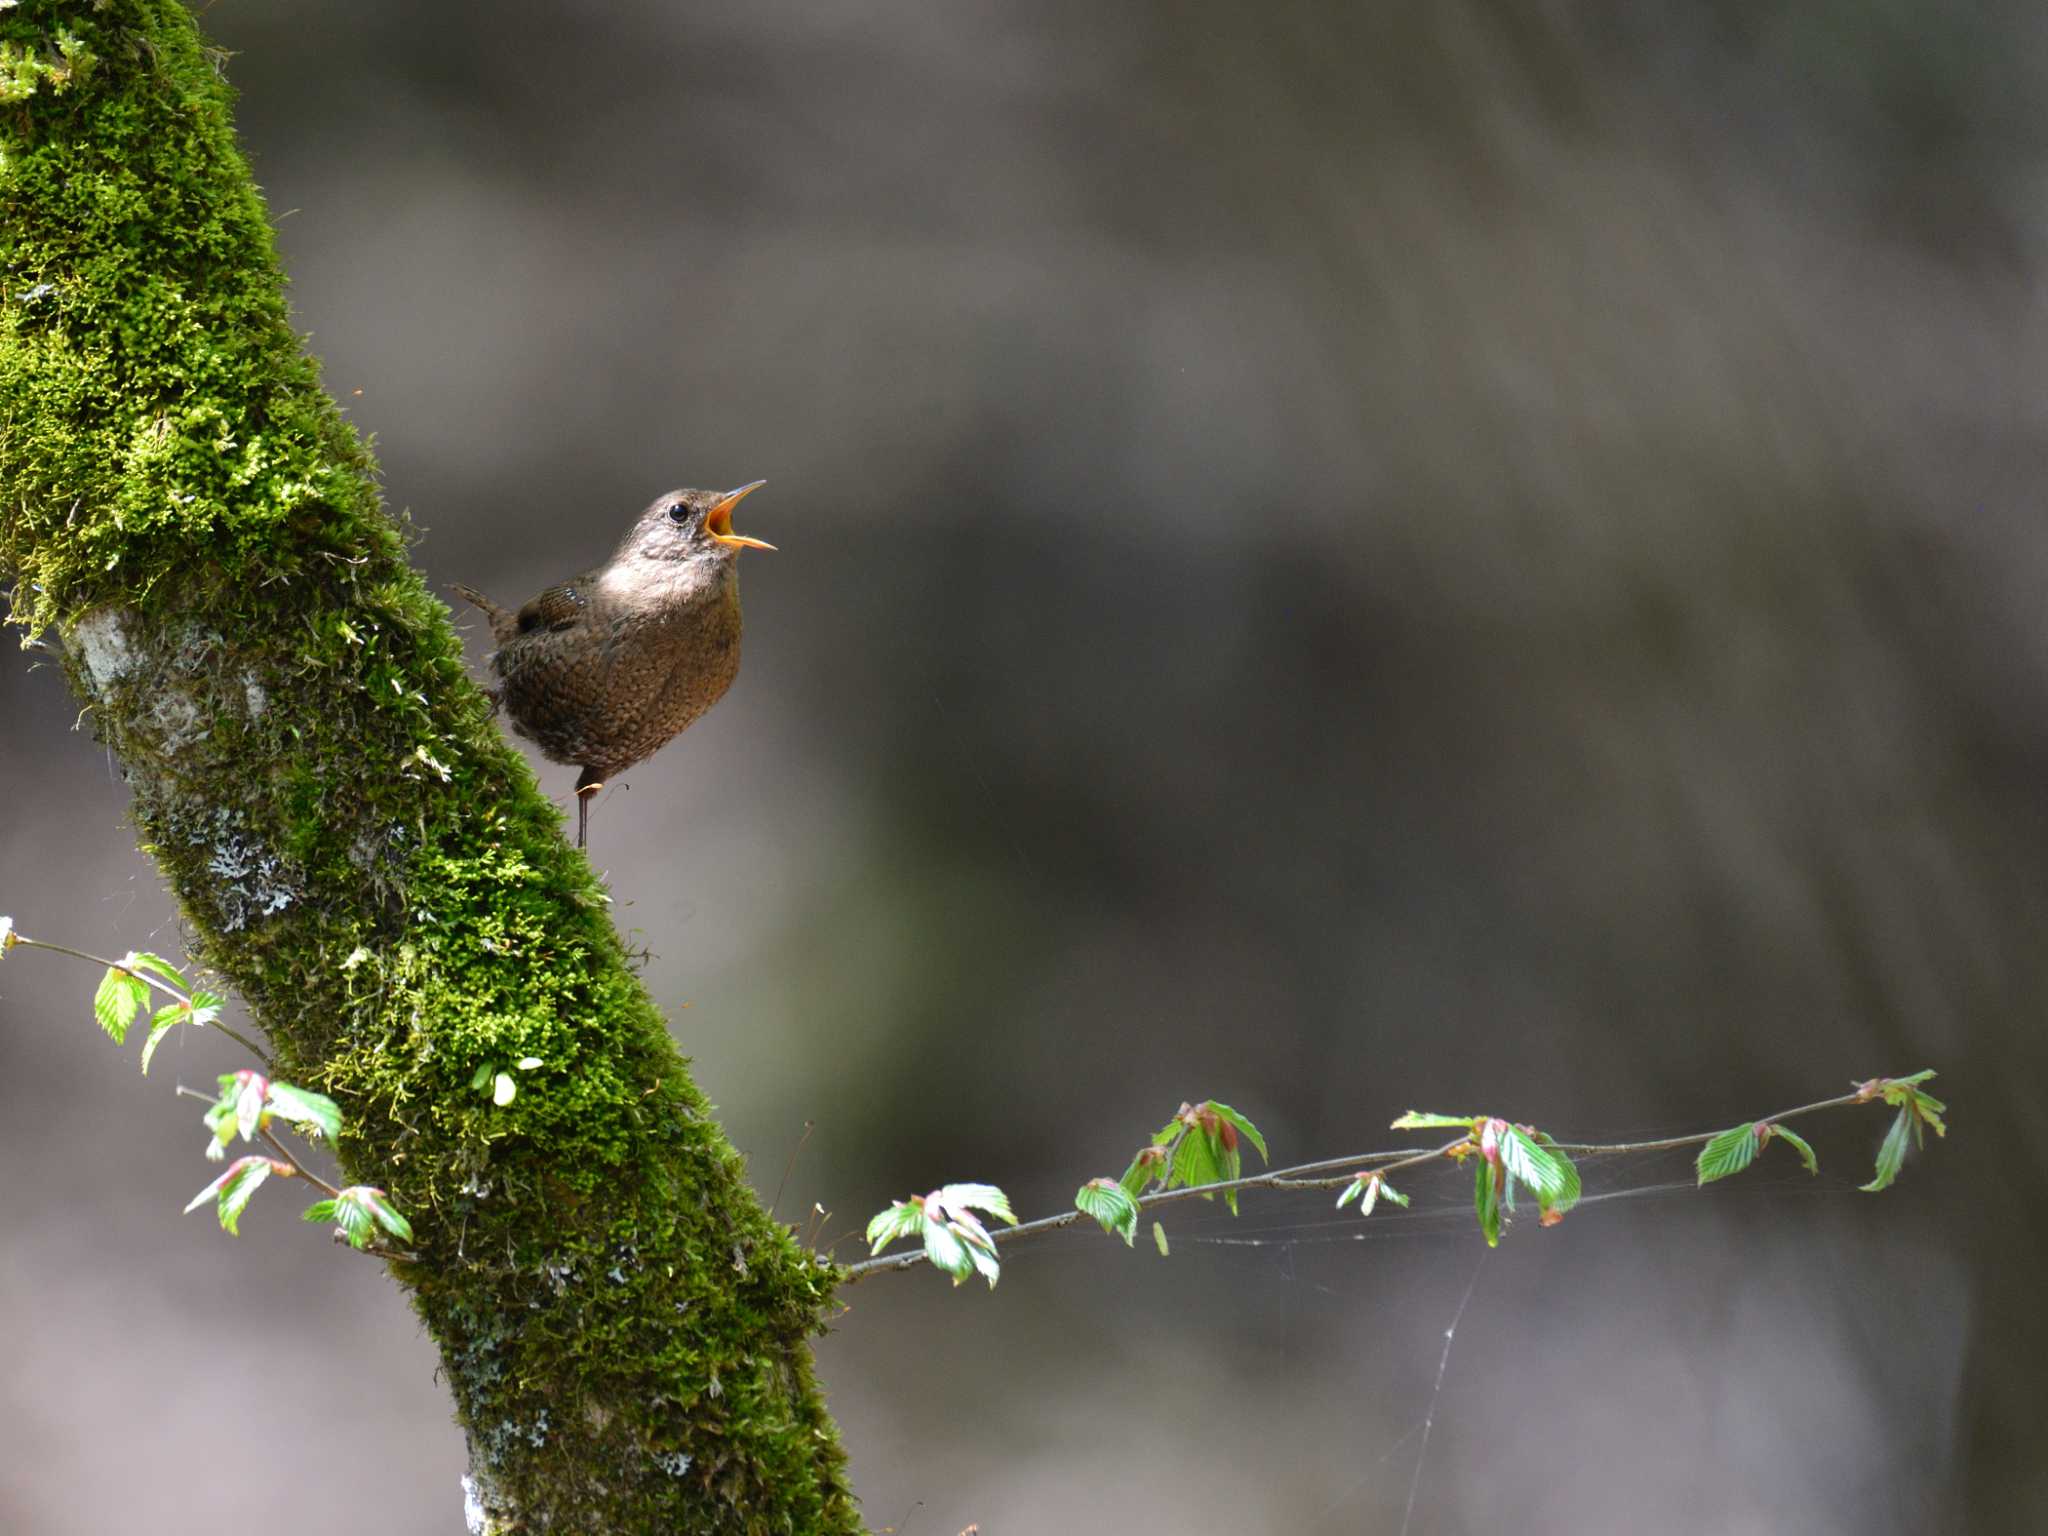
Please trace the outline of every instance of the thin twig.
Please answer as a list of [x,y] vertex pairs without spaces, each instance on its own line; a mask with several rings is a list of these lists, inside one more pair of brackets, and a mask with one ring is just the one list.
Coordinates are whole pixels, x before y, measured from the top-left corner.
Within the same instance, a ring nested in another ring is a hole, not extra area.
[[323,1190],[331,1197],[339,1198],[341,1190],[310,1170],[294,1151],[267,1126],[260,1126],[258,1133],[274,1148],[307,1180]]
[[[170,997],[190,1010],[193,1006],[190,995],[144,970],[130,966],[122,962],[46,941],[32,939],[17,932],[10,935],[9,946],[30,947],[56,953],[119,971],[139,979],[149,988]],[[210,1027],[243,1046],[267,1069],[271,1066],[271,1057],[253,1042],[229,1026],[215,1019],[211,1024],[197,1027]]]
[[[1393,1149],[1320,1160],[1226,1181],[1153,1192],[1136,1198],[1140,1210],[1178,1201],[1252,1189],[1326,1189],[1347,1186],[1364,1172],[1390,1173],[1451,1156],[1455,1150],[1476,1145],[1469,1135],[1433,1149]],[[1723,1129],[1649,1141],[1598,1144],[1555,1142],[1556,1150],[1583,1157],[1671,1150],[1704,1144],[1723,1133]],[[922,1248],[859,1261],[842,1269],[841,1284],[852,1284],[877,1273],[911,1268],[928,1261]],[[999,1246],[1073,1225],[1086,1215],[1077,1208],[1037,1219],[991,1234]],[[1873,1084],[1888,1081],[1880,1078],[1847,1094],[1795,1107],[1762,1118],[1759,1123],[1770,1124],[1816,1112],[1870,1101],[1876,1094]]]

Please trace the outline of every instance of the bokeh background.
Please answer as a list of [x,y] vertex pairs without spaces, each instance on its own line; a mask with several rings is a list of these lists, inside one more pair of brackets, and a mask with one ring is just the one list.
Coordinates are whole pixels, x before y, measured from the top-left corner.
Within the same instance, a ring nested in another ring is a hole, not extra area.
[[[769,480],[741,521],[783,552],[746,558],[747,663],[728,701],[598,806],[593,840],[676,1033],[777,1210],[842,1239],[889,1199],[952,1177],[996,1180],[1039,1214],[1124,1158],[1183,1098],[1222,1097],[1256,1118],[1286,1162],[1387,1145],[1401,1108],[1499,1109],[1574,1138],[1701,1129],[1839,1091],[1850,1078],[1939,1066],[1955,1133],[1881,1198],[1856,1193],[1884,1123],[1876,1110],[1818,1125],[1819,1179],[1778,1150],[1744,1180],[1693,1196],[1682,1156],[1596,1168],[1582,1213],[1484,1251],[1457,1178],[1417,1182],[1415,1211],[1360,1224],[1310,1195],[1170,1218],[1171,1259],[1076,1232],[1017,1251],[993,1297],[918,1271],[860,1285],[819,1357],[870,1521],[921,1536],[1061,1530],[1896,1532],[2048,1529],[2048,1465],[2038,1456],[2048,980],[2048,526],[2043,519],[2048,17],[2028,3],[1656,3],[594,4],[222,0],[207,9],[326,377],[377,445],[424,571],[514,600],[604,555],[629,515],[665,487]],[[337,1254],[266,1190],[237,1244],[179,1206],[209,1176],[189,1084],[235,1062],[206,1041],[169,1048],[146,1084],[90,1024],[90,972],[17,951],[0,982],[0,1528],[27,1533],[215,1532],[229,1517],[319,1531],[458,1532],[463,1454],[428,1342],[380,1267]],[[55,671],[24,652],[0,670],[0,905],[29,933],[108,951],[179,944],[178,919],[123,822],[124,789]]]

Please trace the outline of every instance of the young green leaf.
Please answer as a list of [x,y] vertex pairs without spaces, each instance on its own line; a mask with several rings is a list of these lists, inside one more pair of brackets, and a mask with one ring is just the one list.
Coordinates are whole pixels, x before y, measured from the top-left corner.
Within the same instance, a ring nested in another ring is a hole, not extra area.
[[220,1225],[230,1236],[238,1236],[238,1220],[256,1190],[275,1171],[291,1173],[289,1166],[266,1157],[252,1155],[239,1158],[189,1202],[184,1209],[188,1213],[213,1197],[216,1201]]
[[185,1021],[191,1010],[183,1002],[175,1002],[158,1009],[152,1017],[151,1026],[140,1056],[141,1071],[146,1075],[157,1047],[164,1037],[178,1024]]
[[351,1192],[346,1190],[336,1199],[334,1215],[337,1225],[350,1245],[358,1250],[365,1249],[372,1235],[373,1229],[372,1218],[359,1200],[351,1197]]
[[1117,1182],[1102,1178],[1091,1180],[1077,1191],[1075,1202],[1077,1209],[1097,1220],[1106,1233],[1122,1237],[1128,1246],[1133,1246],[1139,1210],[1136,1199]]
[[269,1088],[268,1080],[261,1074],[249,1069],[240,1069],[234,1076],[236,1086],[234,1104],[235,1126],[244,1141],[250,1140],[260,1125]]
[[1475,1209],[1485,1239],[1489,1247],[1497,1247],[1500,1237],[1502,1185],[1504,1181],[1500,1165],[1493,1161],[1483,1157],[1475,1159]]
[[339,1108],[331,1098],[273,1080],[268,1088],[268,1108],[276,1117],[309,1129],[331,1144],[338,1138],[341,1121]]
[[866,1230],[866,1237],[871,1245],[871,1253],[877,1253],[890,1242],[919,1233],[923,1222],[922,1204],[918,1201],[897,1201],[871,1219]]
[[132,971],[147,973],[182,991],[187,988],[186,978],[179,970],[161,957],[151,953],[130,951],[123,963],[124,967]]
[[1810,1174],[1818,1175],[1817,1158],[1812,1147],[1799,1135],[1776,1123],[1770,1123],[1765,1128],[1769,1136],[1782,1139],[1795,1149]]
[[1012,1225],[1017,1223],[1006,1194],[996,1186],[979,1183],[958,1183],[944,1186],[937,1192],[937,1199],[951,1211],[962,1212],[970,1208],[980,1209]]
[[975,1266],[966,1241],[948,1222],[932,1219],[928,1214],[923,1224],[924,1246],[927,1258],[935,1267],[951,1275],[956,1286],[964,1281],[974,1270]]
[[313,1202],[302,1215],[302,1219],[309,1222],[333,1220],[351,1246],[359,1250],[367,1248],[378,1226],[404,1241],[412,1241],[412,1231],[408,1222],[389,1203],[384,1191],[376,1187],[359,1185],[343,1188],[335,1198]]
[[1914,1113],[1910,1106],[1901,1106],[1881,1145],[1876,1158],[1875,1175],[1872,1181],[1859,1188],[1866,1192],[1879,1192],[1889,1187],[1895,1180],[1902,1166],[1914,1120]]
[[1369,1216],[1376,1207],[1377,1201],[1383,1197],[1403,1207],[1409,1206],[1409,1199],[1389,1184],[1376,1171],[1361,1171],[1338,1197],[1337,1208],[1341,1209],[1353,1199],[1360,1199],[1360,1216]]
[[1562,1183],[1558,1193],[1548,1199],[1538,1196],[1543,1210],[1545,1225],[1552,1225],[1580,1201],[1582,1194],[1581,1177],[1574,1163],[1553,1138],[1539,1130],[1533,1134],[1537,1144],[1555,1160],[1562,1176]]
[[201,988],[192,992],[190,999],[190,1023],[202,1027],[213,1023],[219,1018],[224,1006],[223,998]]
[[1250,1120],[1229,1106],[1210,1099],[1205,1107],[1233,1127],[1258,1150],[1263,1163],[1269,1161],[1266,1144],[1261,1134]]
[[391,1203],[382,1189],[368,1186],[353,1187],[374,1219],[386,1232],[404,1242],[413,1241],[413,1232],[409,1222]]
[[1218,1148],[1211,1138],[1198,1132],[1190,1132],[1182,1137],[1174,1149],[1168,1187],[1207,1185],[1221,1181],[1225,1176],[1218,1158]]
[[1142,1195],[1151,1184],[1165,1178],[1168,1165],[1168,1154],[1163,1146],[1155,1143],[1141,1147],[1118,1182],[1125,1191],[1134,1197]]
[[1758,1126],[1754,1123],[1746,1123],[1717,1133],[1703,1146],[1696,1159],[1697,1186],[1733,1175],[1747,1168],[1755,1158],[1758,1147]]
[[1448,1115],[1410,1110],[1391,1123],[1391,1129],[1422,1129],[1445,1128],[1471,1129],[1479,1117]]
[[123,1043],[128,1028],[149,1003],[148,985],[133,972],[116,965],[108,968],[96,992],[93,1004],[95,1015],[105,1032],[118,1044]]
[[1504,1125],[1498,1133],[1498,1149],[1504,1171],[1536,1195],[1540,1205],[1548,1209],[1564,1202],[1568,1191],[1576,1199],[1576,1178],[1567,1172],[1568,1164],[1557,1154],[1539,1144],[1530,1134],[1513,1125]]

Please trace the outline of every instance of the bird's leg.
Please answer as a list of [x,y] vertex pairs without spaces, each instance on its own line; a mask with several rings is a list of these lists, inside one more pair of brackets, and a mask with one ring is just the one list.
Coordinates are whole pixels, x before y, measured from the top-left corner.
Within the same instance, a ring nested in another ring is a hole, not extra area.
[[579,849],[585,848],[587,843],[587,822],[589,805],[595,796],[604,786],[604,780],[591,768],[585,766],[574,789],[578,799],[579,817],[577,845]]

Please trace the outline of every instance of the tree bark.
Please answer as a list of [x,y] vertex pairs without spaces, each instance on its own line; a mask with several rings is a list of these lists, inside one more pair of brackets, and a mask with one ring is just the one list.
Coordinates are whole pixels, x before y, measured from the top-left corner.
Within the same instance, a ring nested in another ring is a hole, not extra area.
[[[337,1155],[352,1179],[383,1186],[414,1223],[416,1259],[392,1264],[436,1341],[468,1441],[472,1529],[496,1531],[857,1531],[836,1434],[813,1383],[809,1348],[837,1278],[766,1216],[630,965],[597,882],[467,676],[447,612],[407,562],[405,532],[382,508],[370,456],[323,390],[290,325],[267,215],[233,137],[230,93],[191,16],[173,0],[29,0],[0,16],[0,565],[14,576],[14,621],[62,638],[68,674],[128,778],[139,835],[181,899],[198,956],[234,983],[270,1036],[277,1074],[335,1097],[347,1116]],[[472,1079],[538,1057],[504,1108]]]

